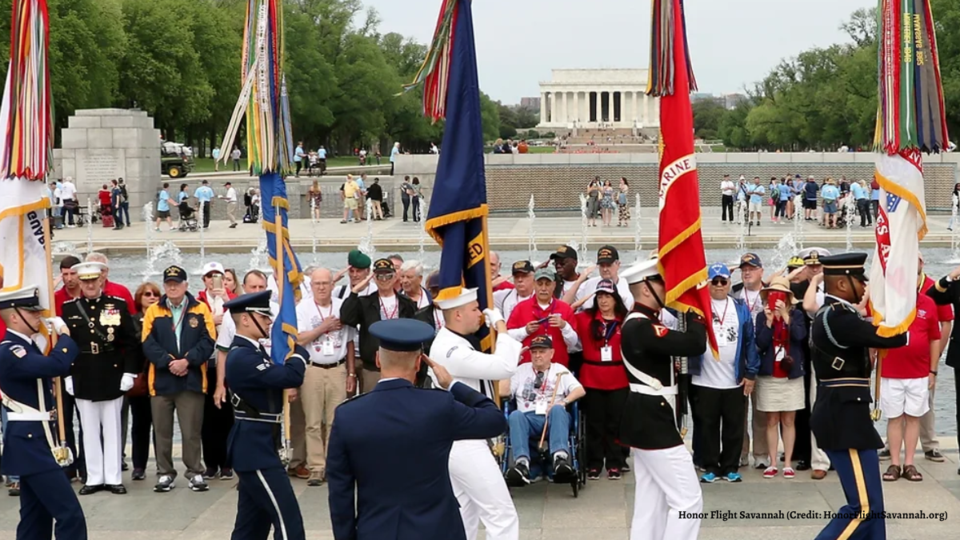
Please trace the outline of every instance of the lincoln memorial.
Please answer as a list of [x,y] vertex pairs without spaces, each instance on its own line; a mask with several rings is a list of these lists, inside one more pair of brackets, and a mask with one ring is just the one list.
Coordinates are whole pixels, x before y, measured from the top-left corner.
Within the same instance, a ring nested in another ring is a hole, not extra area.
[[540,82],[541,100],[539,128],[588,128],[641,129],[659,126],[659,99],[645,95],[648,78],[648,69],[553,69],[550,81]]

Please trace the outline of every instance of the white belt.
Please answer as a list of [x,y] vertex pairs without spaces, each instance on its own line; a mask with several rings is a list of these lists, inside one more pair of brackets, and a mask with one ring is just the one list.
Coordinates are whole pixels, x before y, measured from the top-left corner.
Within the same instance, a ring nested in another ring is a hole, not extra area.
[[14,422],[15,421],[53,421],[52,413],[48,412],[46,413],[38,411],[32,412],[22,412],[18,413],[14,412],[8,412],[7,417],[8,421]]
[[646,395],[659,396],[678,395],[678,388],[676,385],[665,387],[661,386],[659,390],[646,385],[632,383],[629,385],[631,391]]

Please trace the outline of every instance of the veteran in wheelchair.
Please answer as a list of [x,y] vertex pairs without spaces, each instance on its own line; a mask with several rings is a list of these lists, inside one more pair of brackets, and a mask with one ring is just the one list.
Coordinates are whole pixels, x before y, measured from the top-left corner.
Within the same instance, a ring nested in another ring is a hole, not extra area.
[[531,362],[520,366],[510,380],[501,382],[501,393],[514,404],[503,408],[508,420],[507,449],[514,465],[507,470],[508,461],[504,458],[503,465],[508,485],[518,487],[529,484],[541,476],[530,472],[537,467],[555,483],[571,483],[576,496],[585,479],[583,466],[584,426],[575,402],[586,394],[584,388],[566,367],[552,363],[554,351],[551,338],[545,335],[535,336],[530,345]]

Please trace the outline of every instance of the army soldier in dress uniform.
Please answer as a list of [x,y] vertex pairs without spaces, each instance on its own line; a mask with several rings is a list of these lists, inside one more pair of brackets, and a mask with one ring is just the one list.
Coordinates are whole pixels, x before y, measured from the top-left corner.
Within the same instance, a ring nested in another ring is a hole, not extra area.
[[828,455],[838,475],[847,499],[847,505],[838,511],[841,515],[831,521],[816,538],[823,540],[845,538],[884,539],[885,535],[885,522],[882,516],[883,500],[877,448],[883,448],[883,443],[870,417],[871,396],[870,391],[871,362],[868,348],[893,348],[907,345],[907,334],[884,338],[877,335],[877,329],[861,315],[856,306],[863,298],[867,286],[864,271],[865,253],[848,253],[819,258],[824,270],[825,302],[816,315],[812,328],[811,345],[812,360],[819,382],[817,395],[811,417],[811,427],[819,445]]
[[299,346],[283,366],[275,364],[258,339],[269,339],[272,321],[270,303],[271,291],[265,291],[241,296],[224,304],[236,325],[236,335],[226,361],[226,382],[232,393],[235,421],[227,441],[227,460],[239,477],[239,495],[236,521],[231,540],[267,540],[272,525],[278,540],[304,540],[305,534],[301,513],[291,485],[277,451],[283,416],[284,389],[297,388],[303,384],[308,352]]
[[80,281],[81,297],[64,302],[62,310],[63,319],[80,347],[81,352],[65,382],[66,391],[75,397],[83,433],[83,457],[87,472],[86,483],[79,491],[80,495],[92,494],[105,489],[115,494],[127,494],[122,482],[122,431],[121,412],[124,393],[133,387],[136,375],[140,370],[136,355],[128,353],[132,348],[141,346],[125,301],[121,298],[106,295],[102,293],[104,264],[96,262],[85,262],[72,267]]
[[680,514],[701,512],[703,505],[702,493],[690,453],[686,449],[677,426],[675,411],[678,388],[676,381],[674,356],[694,356],[703,354],[707,346],[706,329],[703,319],[692,313],[686,315],[686,332],[671,330],[659,318],[664,305],[665,287],[657,268],[658,258],[637,264],[619,276],[627,280],[635,303],[622,328],[621,352],[631,389],[623,410],[619,440],[632,449],[636,482],[635,506],[630,540],[692,540],[698,537],[700,519]]
[[21,477],[20,520],[16,535],[17,540],[50,539],[54,532],[57,540],[84,540],[88,538],[84,515],[78,500],[53,452],[57,445],[52,437],[55,432],[55,404],[51,390],[53,378],[67,375],[80,350],[62,321],[55,319],[53,323],[60,337],[48,356],[43,354],[32,340],[42,324],[38,290],[35,286],[0,294],[0,317],[8,328],[0,345],[0,390],[8,417],[8,426],[4,433],[3,474]]

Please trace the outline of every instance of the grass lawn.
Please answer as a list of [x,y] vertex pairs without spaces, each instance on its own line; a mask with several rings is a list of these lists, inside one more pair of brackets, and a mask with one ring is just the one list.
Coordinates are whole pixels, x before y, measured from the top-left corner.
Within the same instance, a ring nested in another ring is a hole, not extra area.
[[[192,174],[214,172],[214,162],[212,158],[199,158],[195,160],[195,165]],[[357,158],[349,156],[344,157],[327,158],[327,167],[356,166],[358,162]],[[229,171],[233,169],[232,161],[225,165],[221,163],[220,171]],[[389,165],[389,158],[381,158],[381,164]],[[245,158],[240,160],[243,167],[246,163]],[[368,164],[375,165],[376,161],[374,159]]]
[[534,154],[534,153],[538,154],[545,153],[555,153],[555,146],[529,146],[529,153]]

